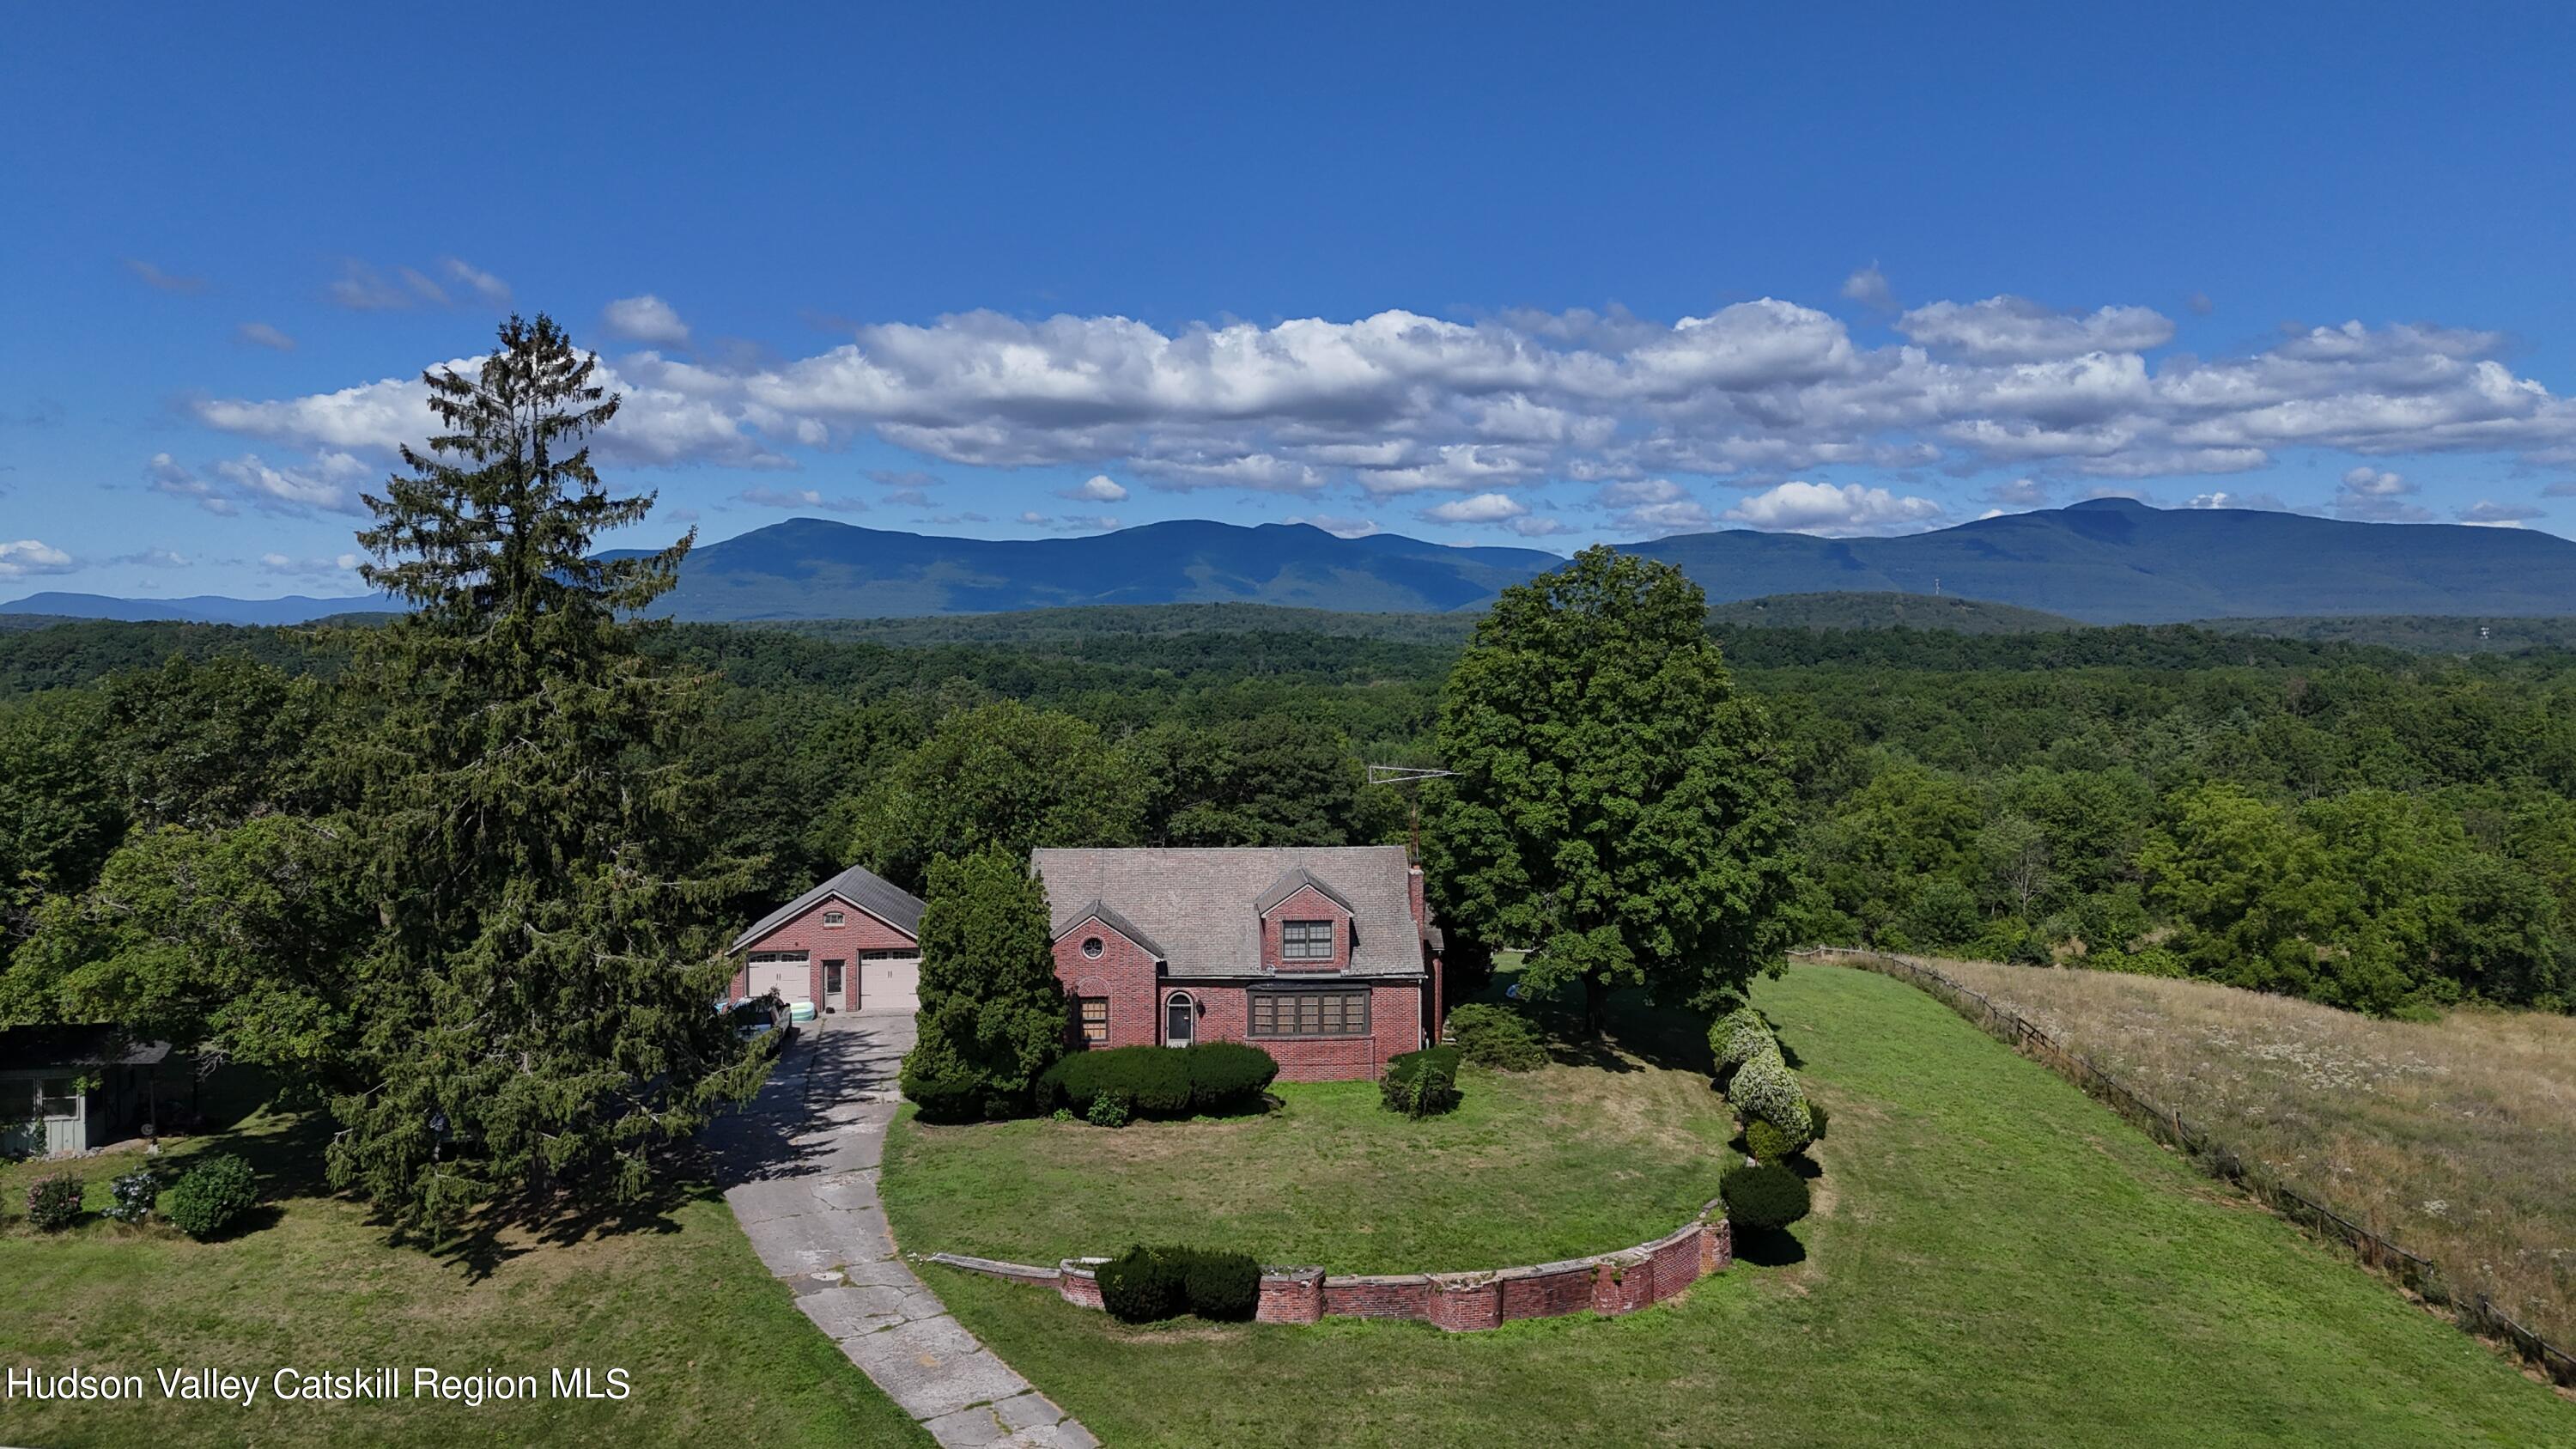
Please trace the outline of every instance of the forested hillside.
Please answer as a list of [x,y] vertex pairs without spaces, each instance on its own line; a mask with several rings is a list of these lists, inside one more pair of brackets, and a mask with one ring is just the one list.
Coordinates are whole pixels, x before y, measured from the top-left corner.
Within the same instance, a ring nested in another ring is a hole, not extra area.
[[[2467,660],[2172,626],[2013,633],[1719,627],[1712,630],[1742,686],[1765,703],[1787,746],[1799,788],[1805,936],[2209,977],[2383,1013],[2473,998],[2566,1008],[2576,939],[2576,655],[2547,651]],[[857,856],[915,862],[950,832],[1025,849],[1079,814],[1091,843],[1331,842],[1395,838],[1404,802],[1360,783],[1362,760],[1428,760],[1440,686],[1460,646],[1421,625],[1345,632],[1296,611],[1182,617],[1141,610],[1114,622],[1039,615],[878,626],[669,626],[649,646],[721,677],[717,723],[690,747],[723,785],[707,829],[719,849],[763,861],[737,905],[744,915]],[[337,710],[347,631],[80,622],[0,635],[0,861],[11,944],[39,930],[46,900],[79,901],[138,827],[223,839],[271,813],[327,811],[340,785],[319,767]],[[20,969],[0,1012],[38,1015],[44,985]]]

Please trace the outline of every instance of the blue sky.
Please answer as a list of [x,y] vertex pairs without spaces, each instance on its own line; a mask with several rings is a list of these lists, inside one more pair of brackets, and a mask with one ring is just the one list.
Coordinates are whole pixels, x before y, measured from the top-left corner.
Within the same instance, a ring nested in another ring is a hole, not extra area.
[[478,353],[505,310],[551,311],[599,350],[630,402],[601,451],[618,481],[660,492],[653,532],[725,537],[798,513],[919,531],[1025,537],[1187,516],[1555,547],[1721,526],[1896,533],[2111,491],[2383,520],[2470,521],[2576,532],[2576,11],[2564,6],[1752,7],[1067,7],[567,8],[39,7],[18,13],[0,57],[0,599],[47,587],[149,595],[346,593],[360,495],[421,428],[418,371]]

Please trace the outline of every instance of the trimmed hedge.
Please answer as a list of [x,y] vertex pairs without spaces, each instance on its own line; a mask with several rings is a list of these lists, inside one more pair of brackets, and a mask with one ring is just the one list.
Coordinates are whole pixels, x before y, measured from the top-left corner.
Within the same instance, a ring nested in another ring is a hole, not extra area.
[[1458,1047],[1438,1046],[1390,1057],[1381,1085],[1381,1103],[1386,1109],[1417,1119],[1454,1110],[1463,1097],[1456,1084],[1462,1055]]
[[1751,1006],[1743,1006],[1729,1012],[1712,1024],[1709,1034],[1709,1042],[1721,1076],[1730,1069],[1739,1068],[1766,1044],[1776,1048],[1776,1041],[1766,1020]]
[[1782,1228],[1807,1216],[1812,1206],[1807,1180],[1791,1168],[1776,1164],[1733,1167],[1721,1177],[1720,1192],[1730,1224],[1741,1229],[1762,1230]]
[[1178,1049],[1150,1045],[1080,1051],[1062,1058],[1038,1079],[1037,1104],[1041,1113],[1061,1106],[1088,1117],[1094,1102],[1105,1094],[1122,1098],[1135,1116],[1164,1117],[1248,1108],[1258,1104],[1279,1070],[1276,1060],[1263,1050],[1243,1043],[1211,1042]]
[[1727,1087],[1728,1098],[1748,1126],[1757,1121],[1766,1122],[1795,1141],[1795,1147],[1804,1147],[1813,1135],[1803,1092],[1773,1042],[1764,1049],[1755,1051],[1739,1068]]
[[204,1239],[216,1236],[257,1205],[259,1199],[255,1175],[249,1164],[239,1156],[225,1153],[205,1157],[182,1176],[166,1196],[165,1213],[171,1222],[192,1238]]
[[1157,1321],[1187,1312],[1203,1318],[1242,1321],[1253,1317],[1258,1305],[1260,1267],[1248,1254],[1175,1245],[1149,1247],[1138,1243],[1097,1268],[1096,1277],[1106,1311],[1123,1322],[1137,1323]]
[[1467,1060],[1499,1070],[1514,1071],[1531,1070],[1547,1064],[1548,1054],[1529,1018],[1514,1009],[1489,1003],[1470,1003],[1449,1011],[1446,1028]]

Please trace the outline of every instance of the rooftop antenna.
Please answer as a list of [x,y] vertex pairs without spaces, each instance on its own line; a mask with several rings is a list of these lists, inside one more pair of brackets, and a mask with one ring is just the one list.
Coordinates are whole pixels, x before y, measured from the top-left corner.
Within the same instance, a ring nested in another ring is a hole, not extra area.
[[[1429,779],[1452,777],[1456,772],[1439,768],[1370,764],[1366,768],[1366,783],[1372,785],[1412,786]],[[1411,841],[1410,856],[1412,863],[1419,865],[1421,861],[1418,791],[1408,790]]]

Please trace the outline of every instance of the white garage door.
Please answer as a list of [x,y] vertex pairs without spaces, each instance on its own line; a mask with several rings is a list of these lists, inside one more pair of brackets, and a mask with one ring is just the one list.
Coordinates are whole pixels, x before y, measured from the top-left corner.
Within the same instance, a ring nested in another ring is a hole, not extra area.
[[754,958],[749,965],[749,995],[755,997],[774,992],[784,1001],[791,1003],[808,1000],[810,996],[810,974],[807,961],[801,957],[787,960]]
[[870,953],[862,956],[860,963],[860,992],[857,1008],[861,1010],[913,1010],[918,1008],[919,960],[917,955],[898,956]]

